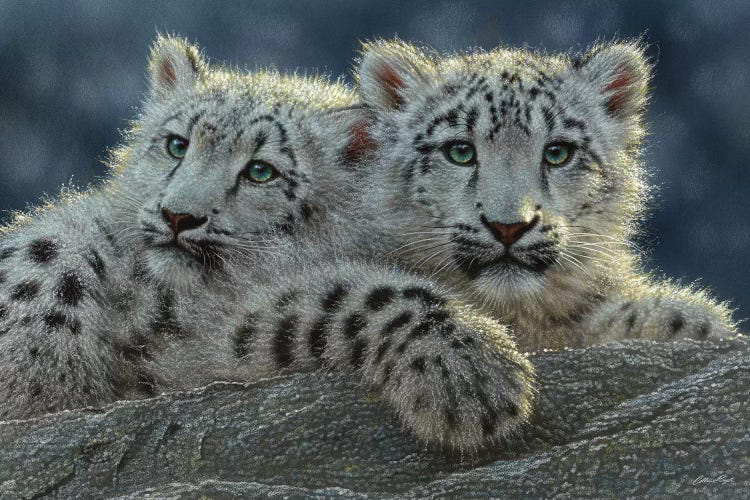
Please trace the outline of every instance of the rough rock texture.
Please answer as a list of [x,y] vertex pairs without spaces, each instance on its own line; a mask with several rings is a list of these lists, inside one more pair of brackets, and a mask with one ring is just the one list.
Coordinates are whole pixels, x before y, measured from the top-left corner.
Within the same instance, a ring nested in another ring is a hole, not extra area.
[[714,344],[685,341],[674,344],[655,344],[643,341],[610,344],[587,349],[532,354],[541,379],[534,420],[523,433],[497,449],[481,455],[450,456],[421,446],[399,426],[375,394],[367,394],[352,382],[340,382],[335,375],[303,374],[247,384],[216,383],[205,388],[138,401],[122,402],[102,409],[65,412],[33,420],[0,423],[0,498],[49,497],[197,498],[280,497],[510,496],[569,497],[673,496],[730,498],[750,497],[750,343],[743,337]]

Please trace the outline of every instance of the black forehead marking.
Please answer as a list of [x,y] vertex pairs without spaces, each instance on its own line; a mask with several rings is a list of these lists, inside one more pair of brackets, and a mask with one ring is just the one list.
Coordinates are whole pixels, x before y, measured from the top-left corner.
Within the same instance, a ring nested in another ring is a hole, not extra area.
[[262,115],[255,118],[250,121],[249,125],[251,126],[262,121],[269,122],[275,122],[275,117],[271,115],[265,114],[267,115]]
[[[485,92],[489,90],[489,86],[488,85],[485,77],[481,77],[474,84],[469,86],[467,91],[464,96],[465,99],[470,99],[476,94],[481,92]],[[475,80],[477,75],[475,73],[473,76]],[[470,79],[470,84],[474,81]]]
[[563,127],[566,129],[571,129],[576,128],[582,132],[586,132],[586,125],[583,121],[567,117],[563,121]]
[[268,139],[268,133],[260,129],[256,134],[253,140],[253,151],[256,152],[265,145]]

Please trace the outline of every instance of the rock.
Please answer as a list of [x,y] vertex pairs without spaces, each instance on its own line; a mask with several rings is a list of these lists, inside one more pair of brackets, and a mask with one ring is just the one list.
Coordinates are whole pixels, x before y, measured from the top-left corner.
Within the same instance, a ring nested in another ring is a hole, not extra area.
[[531,354],[541,378],[534,419],[523,431],[497,448],[482,454],[459,456],[425,448],[401,428],[375,393],[367,393],[349,379],[329,374],[304,374],[268,379],[251,384],[219,383],[191,391],[161,395],[153,399],[120,402],[98,410],[87,409],[64,412],[31,420],[0,423],[0,498],[34,497],[211,498],[270,497],[376,497],[449,495],[600,497],[641,496],[737,497],[750,492],[750,342],[744,336],[715,343],[687,341],[671,344],[631,341],[575,350]]

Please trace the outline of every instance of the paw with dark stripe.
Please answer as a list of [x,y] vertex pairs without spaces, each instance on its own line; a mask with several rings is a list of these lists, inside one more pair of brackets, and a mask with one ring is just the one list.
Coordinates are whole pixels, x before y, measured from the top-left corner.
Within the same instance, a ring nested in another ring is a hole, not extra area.
[[[447,304],[447,311],[403,328],[403,336],[412,337],[415,329],[425,330],[411,340],[399,354],[398,347],[400,339],[399,332],[394,331],[389,341],[378,349],[375,366],[384,395],[393,405],[408,428],[427,444],[463,452],[474,452],[496,444],[513,433],[527,420],[531,412],[534,390],[534,370],[528,360],[520,354],[504,327],[492,320],[478,316],[471,310]],[[408,318],[396,317],[392,323],[404,326]]]
[[674,341],[682,339],[710,340],[737,335],[735,328],[723,309],[711,307],[710,301],[688,300],[673,296],[648,296],[635,300],[620,300],[604,303],[601,309],[595,312],[587,322],[587,330],[591,330],[594,337],[602,337],[597,340],[617,340],[631,338],[640,338],[661,341]]

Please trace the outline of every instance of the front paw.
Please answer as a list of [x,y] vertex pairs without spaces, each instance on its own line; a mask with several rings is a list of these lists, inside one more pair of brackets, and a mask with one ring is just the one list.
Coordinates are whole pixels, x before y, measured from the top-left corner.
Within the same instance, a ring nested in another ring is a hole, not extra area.
[[639,338],[661,341],[673,341],[683,339],[710,340],[737,335],[727,318],[722,315],[721,310],[712,305],[670,297],[650,297],[636,301],[622,301],[608,311],[609,316],[604,327],[610,339]]
[[519,353],[503,327],[495,323],[497,329],[491,332],[484,332],[468,326],[465,322],[457,322],[455,330],[441,339],[438,345],[427,343],[407,349],[382,386],[387,397],[395,407],[405,424],[423,441],[446,449],[464,452],[474,452],[494,444],[516,432],[521,424],[527,421],[532,409],[534,390],[534,371],[530,362]]

